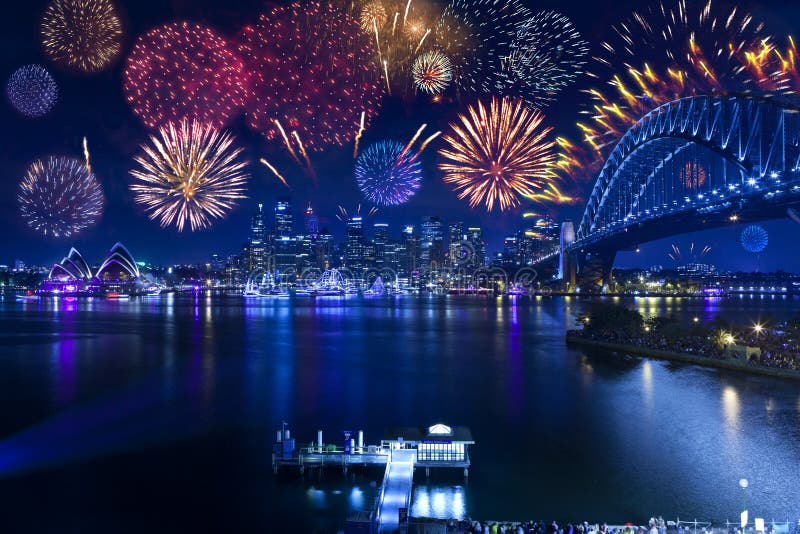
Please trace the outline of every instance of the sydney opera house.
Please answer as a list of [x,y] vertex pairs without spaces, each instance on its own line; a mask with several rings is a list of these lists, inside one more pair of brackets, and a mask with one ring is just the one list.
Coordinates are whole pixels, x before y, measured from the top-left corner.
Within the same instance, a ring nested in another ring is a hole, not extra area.
[[98,268],[92,269],[83,257],[75,248],[71,248],[68,254],[58,263],[53,265],[48,276],[41,285],[41,293],[56,294],[117,295],[128,295],[146,292],[153,283],[143,277],[135,260],[125,246],[118,242],[107,253]]

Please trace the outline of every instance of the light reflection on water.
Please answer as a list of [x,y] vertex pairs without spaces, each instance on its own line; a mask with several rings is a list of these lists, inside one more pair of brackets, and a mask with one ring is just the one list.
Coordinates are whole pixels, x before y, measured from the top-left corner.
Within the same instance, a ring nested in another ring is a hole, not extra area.
[[[27,427],[49,437],[48,417],[79,412],[81,404],[101,398],[109,413],[120,413],[119,427],[133,424],[163,448],[137,449],[134,443],[113,444],[90,432],[64,439],[107,446],[96,454],[118,453],[117,463],[138,462],[133,470],[161,480],[171,492],[195,498],[204,490],[203,477],[191,469],[173,470],[171,462],[157,456],[176,447],[176,456],[202,457],[210,483],[225,485],[224,475],[236,466],[240,477],[255,485],[253,501],[269,502],[277,515],[341,518],[347,511],[371,506],[374,490],[363,481],[351,482],[334,473],[312,487],[273,478],[270,470],[256,467],[268,462],[275,426],[286,419],[300,444],[314,440],[318,427],[335,443],[344,429],[364,429],[367,444],[379,441],[386,426],[419,426],[440,422],[469,426],[476,439],[469,485],[420,480],[414,492],[412,515],[489,518],[644,519],[655,513],[723,520],[739,513],[738,479],[751,479],[747,502],[770,517],[796,514],[796,496],[787,491],[800,467],[800,395],[796,384],[676,364],[568,349],[562,336],[588,301],[578,298],[405,298],[366,302],[358,299],[244,300],[204,293],[114,302],[95,299],[66,303],[48,301],[0,304],[0,401],[18,408],[8,413],[14,423],[0,423],[0,437]],[[778,318],[794,315],[797,302],[791,299],[700,299],[643,297],[617,300],[645,313],[709,320],[718,314],[741,322],[768,315]],[[213,439],[223,439],[231,428],[240,433],[230,446],[252,439],[254,453],[220,456]],[[150,420],[161,416],[182,422],[163,436],[152,431]],[[117,408],[119,390],[129,390],[133,399],[142,392],[131,415]],[[222,512],[253,518],[236,500],[215,502]],[[21,481],[0,487],[0,497],[13,508]],[[103,476],[88,464],[79,468],[90,478]],[[126,487],[124,477],[113,486]]]

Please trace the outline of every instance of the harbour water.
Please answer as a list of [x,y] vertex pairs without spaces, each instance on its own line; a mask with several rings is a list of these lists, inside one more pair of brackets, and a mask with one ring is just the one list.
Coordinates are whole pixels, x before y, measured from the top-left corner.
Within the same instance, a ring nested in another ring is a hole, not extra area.
[[[300,445],[314,440],[319,427],[332,442],[345,430],[365,430],[365,443],[379,442],[385,427],[421,426],[439,422],[470,427],[475,438],[469,481],[454,473],[417,474],[411,515],[485,518],[644,521],[654,514],[684,519],[735,520],[742,508],[741,477],[751,481],[745,497],[752,516],[795,521],[800,513],[800,387],[797,383],[645,359],[616,357],[565,346],[564,334],[588,300],[566,297],[515,298],[451,297],[245,299],[201,292],[122,301],[82,300],[0,301],[0,489],[1,531],[268,531],[278,525],[302,532],[340,526],[348,510],[370,508],[383,470],[307,477],[271,473],[271,445],[281,421],[287,421]],[[741,322],[793,316],[800,302],[789,297],[747,297],[722,299],[642,298],[626,302],[646,313],[669,313],[708,320],[720,313]]]

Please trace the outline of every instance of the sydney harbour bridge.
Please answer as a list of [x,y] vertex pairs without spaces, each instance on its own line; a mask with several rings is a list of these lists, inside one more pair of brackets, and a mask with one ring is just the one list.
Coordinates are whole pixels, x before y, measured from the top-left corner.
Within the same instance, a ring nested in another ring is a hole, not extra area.
[[616,253],[664,237],[728,225],[784,217],[800,204],[800,107],[783,101],[747,94],[718,94],[687,97],[664,104],[648,113],[626,132],[599,172],[582,217],[577,224],[563,223],[559,252],[539,263],[559,261],[561,275],[568,286],[595,291],[609,281]]

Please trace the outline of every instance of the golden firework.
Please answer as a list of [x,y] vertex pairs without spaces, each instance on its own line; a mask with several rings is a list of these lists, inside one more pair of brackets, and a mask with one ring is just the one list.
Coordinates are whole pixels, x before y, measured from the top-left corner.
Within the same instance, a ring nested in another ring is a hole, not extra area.
[[488,106],[479,101],[476,106],[470,106],[465,114],[460,114],[458,122],[450,124],[450,131],[442,137],[448,146],[439,150],[439,154],[445,161],[439,164],[439,169],[443,171],[445,182],[452,185],[460,199],[467,198],[471,208],[483,203],[490,212],[497,203],[501,212],[518,206],[522,197],[531,197],[548,187],[556,178],[553,172],[556,156],[554,150],[555,142],[548,139],[552,128],[542,126],[544,115],[537,110],[531,110],[521,100],[493,97]]
[[123,32],[121,21],[111,0],[52,0],[47,6],[42,19],[40,28],[44,52],[53,61],[84,72],[97,72],[109,67],[118,57],[121,51],[121,44]]
[[197,121],[184,120],[178,124],[170,123],[160,128],[158,134],[150,137],[150,143],[142,146],[143,153],[134,158],[141,168],[130,171],[136,181],[130,187],[136,202],[144,206],[151,220],[158,219],[163,228],[174,224],[180,232],[188,221],[192,231],[209,227],[215,218],[222,218],[236,206],[238,200],[245,198],[246,184],[249,176],[246,171],[247,163],[238,158],[244,149],[234,147],[232,135]]

